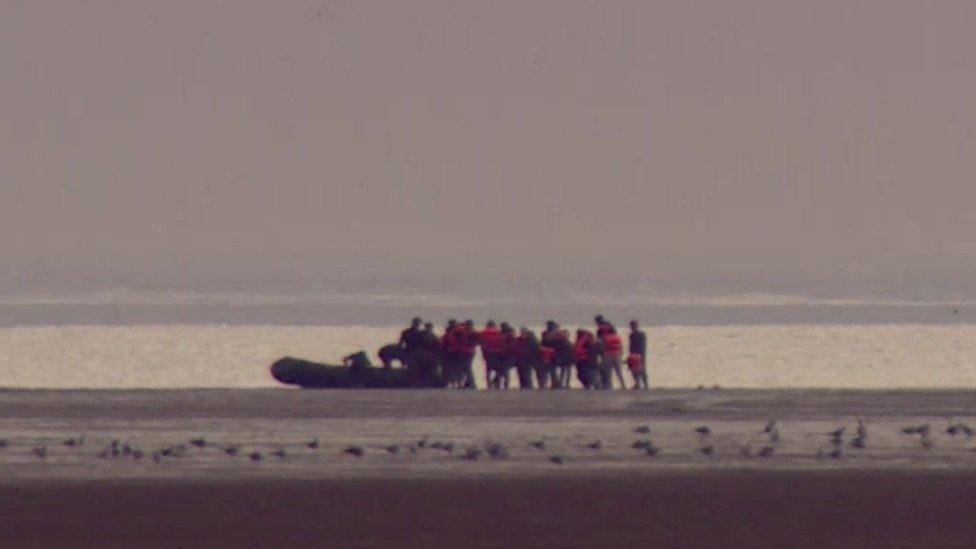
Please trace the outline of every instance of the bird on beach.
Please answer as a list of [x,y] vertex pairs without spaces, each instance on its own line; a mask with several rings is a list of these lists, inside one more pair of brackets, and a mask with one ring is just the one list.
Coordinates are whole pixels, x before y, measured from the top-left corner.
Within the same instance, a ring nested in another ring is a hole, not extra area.
[[437,441],[431,444],[431,448],[448,452],[448,453],[452,453],[454,449],[454,442],[445,442]]
[[707,437],[711,435],[711,431],[709,427],[707,426],[701,426],[695,429],[695,431],[703,438]]
[[777,424],[776,420],[770,420],[766,425],[763,430],[762,433],[768,434],[773,433],[776,429]]
[[133,450],[132,455],[133,460],[138,461],[142,460],[144,456],[144,452],[140,449],[137,449]]
[[714,446],[710,445],[706,445],[698,449],[699,452],[708,457],[712,457],[714,453]]
[[261,461],[265,458],[263,456],[260,452],[256,451],[252,451],[248,456],[250,460],[254,462]]
[[559,455],[552,455],[547,459],[554,464],[559,465],[563,465],[564,461],[563,457]]
[[851,440],[850,444],[851,448],[862,449],[866,447],[866,436],[862,437],[863,436],[858,435]]
[[838,448],[834,448],[828,455],[830,458],[834,459],[838,459],[843,456],[842,455],[842,451]]
[[533,447],[541,451],[545,450],[546,449],[546,445],[545,440],[541,439],[539,440],[532,441],[528,444]]
[[902,433],[910,435],[917,434],[924,436],[928,436],[930,432],[930,425],[927,423],[922,425],[914,426],[910,426],[902,428],[901,431]]
[[469,461],[475,461],[479,459],[482,455],[482,451],[480,447],[476,445],[472,445],[467,447],[461,457],[461,459]]
[[653,445],[651,442],[647,447],[644,448],[644,451],[647,456],[652,457],[656,456],[660,453],[660,449]]
[[592,450],[600,450],[602,447],[602,441],[598,440],[586,444],[586,447]]
[[318,449],[320,446],[319,439],[315,438],[310,441],[306,443],[305,444],[306,447],[315,450],[313,449]]
[[652,446],[652,441],[645,439],[641,440],[636,440],[631,446],[632,449],[639,449],[637,450],[645,449],[650,446]]
[[640,425],[634,429],[634,432],[640,434],[649,434],[650,432],[650,427],[647,425]]
[[772,456],[775,452],[775,448],[771,446],[766,446],[759,450],[757,455],[762,458],[768,458]]
[[500,443],[494,442],[490,442],[485,449],[489,456],[496,459],[503,459],[509,457],[509,453],[506,447]]
[[831,443],[835,446],[839,446],[843,444],[843,435],[846,430],[846,427],[841,427],[827,434],[831,438]]
[[399,445],[395,444],[390,444],[392,445],[388,445],[385,449],[387,453],[392,454],[394,455],[399,453],[400,449]]
[[74,448],[79,447],[84,445],[84,436],[80,436],[76,438],[70,438],[62,442],[63,446]]
[[225,454],[231,457],[236,457],[239,453],[240,449],[237,445],[232,445],[224,448],[223,450]]
[[271,455],[277,457],[281,460],[285,459],[287,454],[284,448],[278,448],[271,452]]
[[429,435],[425,435],[416,443],[418,448],[424,448],[428,445]]
[[32,452],[39,458],[44,459],[48,454],[48,450],[46,446],[42,446],[38,447],[32,448]]
[[193,439],[188,442],[193,446],[201,449],[206,447],[207,441],[202,437]]
[[353,456],[358,458],[363,456],[365,452],[364,448],[362,446],[354,445],[350,445],[343,450],[343,453]]

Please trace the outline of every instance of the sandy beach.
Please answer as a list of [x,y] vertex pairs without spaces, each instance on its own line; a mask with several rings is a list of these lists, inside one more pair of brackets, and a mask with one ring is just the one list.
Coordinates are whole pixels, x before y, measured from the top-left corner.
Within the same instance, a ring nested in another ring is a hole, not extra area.
[[[969,516],[976,490],[976,438],[945,432],[952,424],[974,424],[972,391],[785,391],[679,389],[633,392],[302,391],[256,390],[94,391],[1,391],[0,400],[3,428],[0,546],[23,547],[499,547],[969,547],[976,529]],[[145,453],[141,458],[105,455],[113,439]],[[902,428],[929,424],[928,448]],[[864,448],[853,443],[859,419],[868,431]],[[634,442],[651,441],[658,452],[651,456]],[[846,432],[836,444],[827,433],[843,426]],[[470,448],[479,448],[478,459],[464,459]],[[505,450],[495,457],[487,449],[494,443]],[[84,444],[67,447],[64,442],[82,436]],[[777,437],[763,431],[775,419]],[[168,449],[174,451],[155,460],[150,455]],[[359,457],[345,451],[354,446],[363,449]],[[708,425],[709,436],[695,431]]]

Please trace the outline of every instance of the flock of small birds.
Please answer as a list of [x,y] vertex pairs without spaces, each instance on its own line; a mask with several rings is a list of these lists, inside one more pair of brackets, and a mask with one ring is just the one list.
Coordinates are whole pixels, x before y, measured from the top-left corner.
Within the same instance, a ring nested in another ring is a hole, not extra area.
[[[232,458],[243,457],[255,463],[273,458],[283,462],[291,456],[283,444],[270,450],[248,449],[236,444],[216,444],[199,436],[183,443],[151,449],[139,448],[124,440],[112,439],[97,451],[96,456],[101,459],[126,459],[138,462],[148,458],[157,464],[165,460],[183,458],[210,448],[215,448]],[[453,441],[431,440],[428,435],[411,442],[390,444],[377,451],[394,456],[403,453],[416,454],[423,450],[437,453],[466,461],[476,461],[486,456],[495,460],[509,459],[512,450],[502,442],[496,441],[460,446]],[[849,425],[840,426],[824,435],[827,441],[817,448],[816,457],[820,459],[841,459],[847,451],[854,452],[867,448],[870,438],[866,421],[858,419],[853,429],[853,436],[847,437]],[[771,458],[776,455],[781,436],[777,420],[771,420],[756,434],[764,439],[755,449],[751,444],[739,447],[737,455],[744,458]],[[645,436],[633,441],[630,448],[652,458],[662,454],[662,449],[649,438],[652,431],[650,425],[638,425],[632,429],[633,434]],[[39,461],[48,458],[53,447],[61,446],[70,451],[79,451],[87,445],[85,436],[77,436],[54,443],[32,446],[30,451]],[[712,459],[717,453],[712,430],[708,425],[699,425],[692,430],[699,441],[695,452]],[[904,426],[900,430],[903,435],[916,437],[921,448],[928,450],[934,446],[932,435],[936,430],[928,423],[917,425]],[[528,441],[527,446],[543,454],[551,464],[562,465],[566,462],[566,456],[550,452],[550,445],[544,437]],[[974,429],[967,424],[950,420],[942,431],[950,437],[974,437]],[[354,458],[361,458],[367,454],[367,446],[351,444],[341,448],[340,454]],[[598,453],[605,449],[604,441],[597,439],[579,445],[580,451],[586,453]],[[293,446],[314,452],[323,448],[317,437]],[[14,445],[9,439],[0,438],[0,451]]]

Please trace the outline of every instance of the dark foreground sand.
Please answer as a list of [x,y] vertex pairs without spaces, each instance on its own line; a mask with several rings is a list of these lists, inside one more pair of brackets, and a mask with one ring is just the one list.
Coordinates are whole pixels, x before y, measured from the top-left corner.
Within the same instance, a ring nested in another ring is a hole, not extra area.
[[0,546],[11,547],[594,547],[972,547],[976,542],[976,474],[968,472],[841,471],[675,472],[589,478],[410,480],[290,480],[214,481],[17,482],[0,487]]

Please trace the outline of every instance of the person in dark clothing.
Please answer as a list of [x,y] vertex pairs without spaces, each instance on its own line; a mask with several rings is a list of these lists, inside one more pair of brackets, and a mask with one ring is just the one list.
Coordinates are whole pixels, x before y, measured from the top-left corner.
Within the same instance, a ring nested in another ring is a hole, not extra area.
[[482,350],[482,354],[484,358],[486,366],[486,385],[488,389],[492,389],[496,388],[496,379],[499,374],[501,365],[504,361],[504,343],[503,336],[493,320],[488,320],[483,330],[477,334],[477,340]]
[[427,323],[420,332],[415,343],[411,343],[411,349],[408,354],[407,369],[408,378],[413,385],[420,386],[431,386],[440,375],[441,356],[441,341],[434,332],[432,323]]
[[494,382],[497,390],[503,388],[507,390],[510,385],[510,376],[511,370],[515,365],[515,360],[518,350],[518,345],[517,336],[513,328],[506,322],[502,322],[499,327],[501,332],[502,348],[496,368],[497,370]]
[[455,319],[450,319],[447,324],[443,335],[441,339],[441,347],[442,365],[445,377],[449,387],[460,387],[462,374],[461,367],[461,358],[460,341],[461,327]]
[[403,358],[403,350],[398,343],[393,343],[381,347],[378,351],[378,355],[382,363],[384,368],[388,369],[392,367],[394,361],[398,361],[405,366]]
[[637,320],[631,320],[630,324],[631,332],[629,336],[628,353],[628,366],[634,381],[633,389],[639,389],[642,382],[644,390],[649,389],[647,372],[646,371],[646,345],[647,343],[645,331],[640,330],[639,324]]
[[598,387],[598,381],[596,375],[599,367],[602,350],[600,342],[592,333],[586,330],[578,329],[574,348],[577,370],[577,375],[581,383],[585,388],[589,389]]
[[554,320],[548,320],[546,329],[542,336],[542,345],[553,350],[553,356],[551,364],[551,379],[550,388],[568,388],[571,375],[571,371],[574,360],[573,346],[568,330],[562,329]]
[[421,327],[422,321],[420,317],[413,317],[410,327],[402,331],[400,337],[398,344],[404,352],[404,355],[408,355],[412,351],[417,349],[421,338]]
[[535,333],[527,328],[523,326],[517,339],[517,348],[515,356],[515,365],[519,380],[520,389],[533,389],[533,375],[535,371],[541,364],[541,358],[540,343]]
[[460,325],[457,334],[460,357],[459,362],[459,366],[462,376],[461,387],[468,389],[476,389],[477,387],[473,371],[473,361],[478,343],[478,335],[474,327],[473,321],[469,319]]

